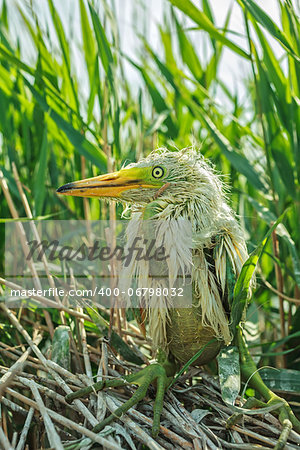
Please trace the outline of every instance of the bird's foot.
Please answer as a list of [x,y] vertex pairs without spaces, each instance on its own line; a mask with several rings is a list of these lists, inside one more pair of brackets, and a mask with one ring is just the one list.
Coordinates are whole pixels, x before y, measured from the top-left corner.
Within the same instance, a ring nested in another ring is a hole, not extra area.
[[92,431],[96,433],[101,431],[105,426],[109,424],[114,420],[119,418],[133,406],[143,399],[146,395],[148,388],[151,383],[155,382],[156,386],[156,394],[153,412],[153,417],[152,436],[155,437],[158,435],[160,426],[160,418],[163,407],[164,394],[166,389],[170,382],[165,369],[161,364],[155,363],[146,367],[134,374],[115,379],[102,381],[67,395],[65,398],[68,403],[70,403],[74,400],[88,395],[93,392],[96,392],[105,388],[123,386],[129,384],[134,384],[139,386],[131,398],[118,408],[110,415],[94,427]]
[[[271,397],[268,402],[264,402],[253,397],[248,398],[244,405],[243,404],[243,409],[258,409],[258,414],[260,413],[259,409],[267,409],[271,407],[278,415],[279,420],[282,426],[282,430],[277,443],[274,449],[279,450],[284,449],[291,429],[293,429],[299,433],[300,433],[300,421],[296,417],[293,412],[290,406],[286,400],[273,393],[272,393]],[[243,414],[236,413],[229,418],[226,423],[226,428],[230,428],[238,422],[241,418]]]
[[[283,449],[288,438],[290,432],[292,428],[300,434],[300,422],[296,417],[287,401],[274,393],[263,381],[251,356],[245,341],[241,327],[239,326],[235,337],[235,341],[239,349],[240,355],[240,362],[241,372],[244,380],[262,396],[267,402],[265,403],[255,398],[249,398],[243,407],[243,409],[248,408],[249,409],[258,408],[257,414],[261,414],[269,411],[273,411],[278,415],[282,428],[280,436],[275,448],[278,450]],[[228,423],[232,425],[241,417],[242,413],[240,414],[234,415],[229,418]]]

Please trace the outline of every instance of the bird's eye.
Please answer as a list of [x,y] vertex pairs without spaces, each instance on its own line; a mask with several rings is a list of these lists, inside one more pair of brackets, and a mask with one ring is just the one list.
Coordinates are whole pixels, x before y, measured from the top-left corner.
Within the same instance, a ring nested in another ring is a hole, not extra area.
[[152,176],[157,179],[162,178],[164,174],[164,169],[162,167],[158,166],[157,166],[153,168],[152,172]]

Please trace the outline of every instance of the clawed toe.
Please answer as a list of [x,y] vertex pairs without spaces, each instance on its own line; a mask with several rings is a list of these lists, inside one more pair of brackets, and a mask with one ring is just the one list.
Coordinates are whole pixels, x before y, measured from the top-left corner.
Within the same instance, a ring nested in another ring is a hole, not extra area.
[[[242,409],[258,409],[257,414],[267,411],[262,411],[271,407],[278,415],[279,420],[282,426],[282,430],[280,436],[274,450],[281,450],[285,448],[289,435],[290,431],[294,428],[296,432],[300,432],[300,421],[297,419],[287,401],[283,399],[275,394],[274,393],[270,400],[266,403],[253,397],[248,398],[244,405]],[[230,428],[238,422],[242,418],[243,414],[242,412],[233,414],[226,422],[226,428]]]
[[68,403],[70,403],[74,400],[80,398],[85,397],[91,393],[110,387],[117,387],[129,384],[134,384],[138,386],[137,389],[130,399],[126,401],[123,405],[116,409],[114,413],[105,418],[102,422],[98,424],[93,428],[93,432],[97,433],[104,429],[106,425],[119,418],[131,408],[139,402],[145,397],[150,384],[156,381],[156,394],[153,412],[153,419],[152,436],[155,437],[158,435],[160,426],[160,418],[163,406],[163,400],[165,391],[168,384],[168,379],[164,367],[160,364],[153,364],[148,366],[136,373],[117,379],[102,381],[67,395],[65,398]]

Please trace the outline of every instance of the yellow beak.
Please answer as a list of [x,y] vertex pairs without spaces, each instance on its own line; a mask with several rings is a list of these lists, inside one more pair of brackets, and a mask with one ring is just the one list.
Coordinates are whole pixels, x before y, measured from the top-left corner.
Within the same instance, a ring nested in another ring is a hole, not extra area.
[[57,189],[57,193],[65,195],[94,198],[92,197],[121,197],[122,192],[130,189],[147,188],[159,188],[160,186],[153,184],[148,184],[138,175],[142,175],[141,170],[139,169],[132,168],[130,169],[121,169],[120,171],[99,176],[82,180],[69,183],[62,186]]

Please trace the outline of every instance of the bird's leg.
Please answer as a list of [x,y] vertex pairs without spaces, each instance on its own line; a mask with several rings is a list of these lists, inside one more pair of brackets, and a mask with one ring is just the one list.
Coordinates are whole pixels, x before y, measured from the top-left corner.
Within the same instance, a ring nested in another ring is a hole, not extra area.
[[160,426],[160,418],[163,407],[164,392],[170,383],[177,368],[176,364],[166,359],[163,363],[155,363],[148,366],[133,374],[116,379],[102,381],[67,395],[64,399],[69,403],[78,398],[84,397],[88,395],[92,392],[96,392],[105,388],[123,386],[129,384],[133,384],[138,386],[138,388],[129,400],[128,400],[121,406],[114,411],[114,412],[93,428],[93,432],[100,432],[103,428],[114,420],[119,418],[131,408],[145,397],[150,384],[155,382],[156,386],[156,395],[153,410],[153,419],[152,434],[154,438],[158,435]]
[[[241,328],[239,327],[236,335],[235,342],[238,347],[240,355],[240,362],[242,378],[252,386],[266,401],[265,403],[255,398],[249,398],[244,405],[244,408],[257,408],[266,407],[274,405],[278,405],[277,413],[278,413],[280,423],[282,424],[282,432],[275,449],[282,449],[285,445],[290,431],[293,427],[300,434],[300,422],[296,417],[287,401],[277,395],[268,388],[262,379],[252,358],[244,339]],[[228,425],[232,425],[240,415],[233,415],[229,420]]]

